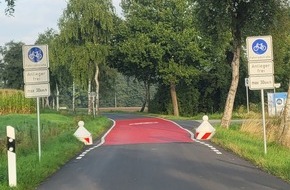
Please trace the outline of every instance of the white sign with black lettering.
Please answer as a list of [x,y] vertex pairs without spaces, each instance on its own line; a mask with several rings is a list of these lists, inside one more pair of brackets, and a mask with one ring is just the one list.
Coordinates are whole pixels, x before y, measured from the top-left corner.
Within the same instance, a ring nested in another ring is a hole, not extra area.
[[248,67],[249,67],[248,70],[249,75],[266,75],[273,74],[274,72],[274,66],[273,61],[264,61],[262,62],[249,62]]
[[24,70],[24,83],[27,84],[44,83],[48,83],[49,81],[49,73],[48,69],[44,69],[42,70]]
[[27,98],[42,97],[46,97],[50,96],[50,87],[49,83],[46,83],[42,84],[28,84],[24,86],[25,96]]
[[249,87],[251,90],[266,89],[274,89],[274,76],[272,75],[262,75],[260,76],[250,76],[249,79]]

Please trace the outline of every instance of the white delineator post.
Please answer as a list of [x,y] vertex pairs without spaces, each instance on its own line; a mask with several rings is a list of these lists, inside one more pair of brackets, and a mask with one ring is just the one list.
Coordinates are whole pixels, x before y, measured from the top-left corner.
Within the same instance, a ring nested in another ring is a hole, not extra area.
[[12,187],[16,187],[17,183],[16,162],[16,155],[15,138],[15,130],[12,126],[8,126],[6,127],[7,133],[7,146],[8,164],[8,176],[9,186]]
[[206,115],[203,116],[203,121],[200,125],[195,131],[195,138],[199,140],[208,140],[212,138],[215,133],[215,128],[213,128],[211,124],[208,121],[208,116]]

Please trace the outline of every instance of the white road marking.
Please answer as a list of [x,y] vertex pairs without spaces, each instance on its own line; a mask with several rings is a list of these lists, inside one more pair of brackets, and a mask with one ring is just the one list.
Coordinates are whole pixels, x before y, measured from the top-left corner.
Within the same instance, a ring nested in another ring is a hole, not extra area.
[[[191,134],[191,139],[194,141],[209,147],[209,148],[213,148],[213,146],[206,143],[202,141],[200,141],[196,139],[195,138],[193,133],[189,130],[185,128],[184,128],[175,122],[170,120],[167,120],[163,118],[161,118],[161,119],[172,122],[173,123],[180,127],[181,129],[185,130],[189,133]],[[216,154],[223,154],[219,151],[216,151]]]
[[143,125],[152,124],[156,124],[160,122],[140,122],[138,123],[132,123],[128,124],[132,126],[133,125]]
[[[104,135],[101,139],[101,142],[98,144],[86,150],[82,153],[75,159],[79,160],[82,159],[87,153],[94,149],[99,147],[105,143],[105,138],[111,131],[114,127],[115,127],[116,123],[113,119],[113,124],[112,126]],[[191,139],[195,142],[197,142],[204,145],[209,147],[210,148],[217,154],[223,154],[218,150],[213,147],[213,146],[206,143],[202,141],[200,141],[194,138],[194,134],[189,130],[170,120],[167,120],[163,118],[159,118],[173,123],[182,129],[186,131],[191,135]],[[141,122],[139,123],[132,123],[128,125],[134,125],[151,124],[155,124],[160,122]]]
[[111,128],[105,133],[101,139],[101,142],[98,144],[82,152],[76,159],[79,160],[83,158],[87,153],[94,149],[100,147],[103,143],[104,145],[105,139],[105,138],[109,133],[115,126],[116,122],[113,120],[112,119],[113,123],[113,124]]

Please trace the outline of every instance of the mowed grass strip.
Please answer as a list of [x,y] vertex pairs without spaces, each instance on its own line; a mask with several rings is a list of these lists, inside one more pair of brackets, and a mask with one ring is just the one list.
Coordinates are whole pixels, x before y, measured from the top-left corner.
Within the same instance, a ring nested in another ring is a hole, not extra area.
[[27,190],[34,189],[44,180],[51,175],[67,162],[79,153],[84,146],[83,143],[76,139],[73,134],[77,128],[78,121],[82,120],[85,122],[85,126],[92,134],[94,139],[98,137],[102,134],[112,125],[111,121],[106,118],[101,116],[94,118],[90,116],[85,116],[63,115],[55,113],[45,113],[40,114],[42,151],[41,152],[41,161],[39,162],[37,129],[37,118],[36,114],[15,114],[0,116],[0,172],[0,190],[6,190],[10,189],[8,183],[8,175],[6,139],[6,126],[9,125],[15,127],[16,133],[17,177],[17,187],[13,189]]
[[240,126],[232,126],[229,130],[221,127],[216,127],[216,132],[215,136],[211,140],[211,141],[227,150],[231,151],[243,158],[251,162],[261,169],[278,177],[286,181],[290,182],[290,149],[286,147],[280,145],[274,142],[267,142],[267,154],[264,153],[264,140],[256,135],[245,132],[240,131]]

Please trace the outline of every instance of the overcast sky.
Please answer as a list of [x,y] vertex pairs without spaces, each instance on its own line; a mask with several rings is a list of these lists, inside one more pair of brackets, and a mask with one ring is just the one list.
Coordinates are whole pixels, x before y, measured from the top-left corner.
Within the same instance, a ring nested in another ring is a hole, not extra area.
[[[6,43],[12,40],[15,42],[23,42],[27,45],[34,44],[39,34],[45,32],[49,28],[58,29],[57,24],[60,17],[63,11],[66,7],[66,0],[17,0],[15,10],[14,16],[5,16],[4,11],[4,0],[0,0],[1,4],[0,5],[0,46],[2,46]],[[121,0],[112,0],[113,4],[116,8],[116,12],[120,14],[121,10],[120,7],[117,7],[120,3]]]

